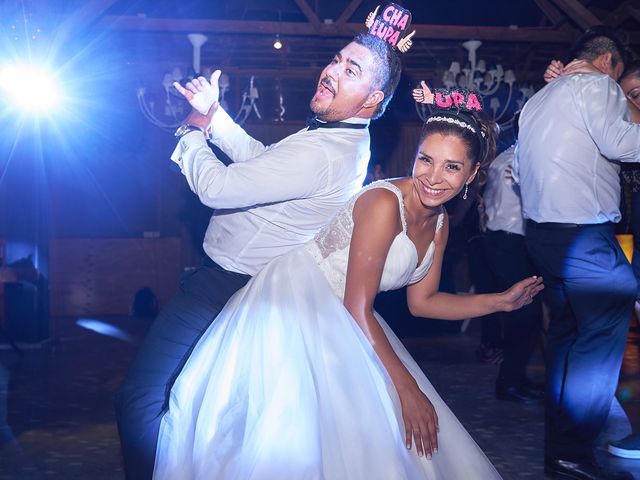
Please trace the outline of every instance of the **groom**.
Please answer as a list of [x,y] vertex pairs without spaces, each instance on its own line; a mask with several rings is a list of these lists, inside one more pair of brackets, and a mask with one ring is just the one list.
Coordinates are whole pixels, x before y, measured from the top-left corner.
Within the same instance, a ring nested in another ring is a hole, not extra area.
[[[117,394],[115,405],[127,479],[152,478],[159,427],[166,408],[171,387],[197,341],[233,294],[271,260],[308,241],[362,185],[370,155],[369,121],[382,115],[398,83],[401,69],[397,54],[381,38],[363,33],[342,49],[322,71],[310,107],[317,119],[314,124],[268,147],[249,136],[218,104],[217,71],[211,78],[212,84],[202,77],[178,88],[195,109],[176,133],[180,140],[171,158],[180,166],[190,187],[203,203],[215,209],[205,235],[204,247],[207,257],[201,266],[183,275],[177,293],[155,320]],[[226,167],[207,145],[206,136],[232,159],[233,163]]]

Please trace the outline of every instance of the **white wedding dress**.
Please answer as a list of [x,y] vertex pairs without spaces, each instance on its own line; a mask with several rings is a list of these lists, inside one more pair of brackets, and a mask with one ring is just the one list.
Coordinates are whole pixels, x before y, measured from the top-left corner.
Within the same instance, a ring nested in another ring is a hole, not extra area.
[[[198,343],[171,391],[169,409],[161,423],[154,475],[154,479],[287,480],[389,480],[402,479],[483,480],[501,477],[433,388],[421,370],[385,322],[377,316],[394,349],[435,407],[439,419],[438,450],[430,460],[405,447],[400,403],[393,384],[366,337],[342,304],[349,246],[353,226],[352,211],[356,195],[310,243],[272,261],[242,289],[234,295]],[[381,180],[363,189],[385,188],[397,193],[404,230],[394,239],[384,267],[380,290],[395,289],[419,280],[427,273],[433,259],[433,242],[419,265],[415,246],[407,235],[402,195],[395,185]],[[440,229],[443,215],[437,220]]]

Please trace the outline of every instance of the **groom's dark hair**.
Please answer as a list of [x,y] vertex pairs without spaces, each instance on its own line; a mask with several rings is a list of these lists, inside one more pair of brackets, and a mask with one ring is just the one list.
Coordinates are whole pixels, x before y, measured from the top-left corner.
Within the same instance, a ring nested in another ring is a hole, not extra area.
[[602,54],[608,53],[612,53],[611,64],[613,68],[620,62],[626,65],[628,56],[626,48],[616,33],[612,28],[602,25],[597,25],[587,30],[575,43],[570,53],[570,58],[577,58],[592,61]]
[[375,73],[373,89],[382,91],[384,94],[384,98],[378,105],[371,119],[377,119],[383,114],[396,89],[400,79],[401,73],[401,63],[398,53],[393,49],[383,40],[377,36],[366,33],[361,33],[354,38],[353,42],[363,46],[373,53],[375,58]]

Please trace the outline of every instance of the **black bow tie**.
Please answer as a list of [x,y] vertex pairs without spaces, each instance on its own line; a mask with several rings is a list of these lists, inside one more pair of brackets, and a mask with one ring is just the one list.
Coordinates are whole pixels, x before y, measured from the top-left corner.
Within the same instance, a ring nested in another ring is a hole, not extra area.
[[336,122],[323,122],[319,120],[315,117],[311,117],[307,122],[308,127],[308,131],[314,130],[318,128],[341,128],[362,129],[367,128],[368,124],[364,123],[358,123]]

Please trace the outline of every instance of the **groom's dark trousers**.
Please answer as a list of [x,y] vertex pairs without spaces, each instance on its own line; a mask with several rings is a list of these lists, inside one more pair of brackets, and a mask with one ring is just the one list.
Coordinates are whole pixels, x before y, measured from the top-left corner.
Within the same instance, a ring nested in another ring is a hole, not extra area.
[[172,386],[198,340],[222,309],[232,295],[245,285],[251,277],[225,270],[207,258],[201,266],[184,274],[180,280],[178,292],[159,314],[146,336],[115,398],[115,408],[127,480],[144,480],[152,478],[160,423],[168,405],[168,396]]
[[542,275],[545,286],[544,294],[550,311],[550,320],[546,350],[545,453],[548,460],[559,459],[580,462],[592,462],[594,443],[608,416],[616,389],[630,320],[636,295],[636,282],[632,269],[615,237],[614,224],[579,225],[555,223],[536,223],[529,220],[526,229],[526,242],[531,257]]

